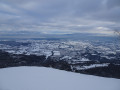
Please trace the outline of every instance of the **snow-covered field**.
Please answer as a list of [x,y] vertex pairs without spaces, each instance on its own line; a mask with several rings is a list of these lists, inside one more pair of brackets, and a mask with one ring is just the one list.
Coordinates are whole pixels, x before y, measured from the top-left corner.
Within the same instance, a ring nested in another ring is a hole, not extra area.
[[0,69],[0,90],[120,90],[120,79],[108,78],[99,77],[90,75],[79,74],[71,72],[64,71],[50,68],[40,67],[12,67],[14,68],[10,68]]

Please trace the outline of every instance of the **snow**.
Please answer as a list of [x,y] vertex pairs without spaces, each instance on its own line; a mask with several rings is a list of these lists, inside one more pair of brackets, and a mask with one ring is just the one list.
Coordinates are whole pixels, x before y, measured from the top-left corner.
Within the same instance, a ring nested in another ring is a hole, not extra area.
[[0,69],[0,90],[120,90],[120,79],[108,78],[99,77],[90,75],[87,75],[70,72],[54,69],[50,68],[40,67],[12,67],[14,68],[10,68]]
[[44,51],[44,54],[46,55],[46,59],[47,58],[52,55],[51,51]]
[[82,70],[89,69],[97,67],[105,67],[109,65],[109,63],[105,63],[103,64],[93,64],[86,66],[87,65],[82,66],[78,65],[79,66],[74,66],[72,67],[76,68],[76,70]]
[[53,52],[55,56],[59,56],[60,54],[60,52],[58,51],[53,51]]
[[86,58],[82,58],[81,61],[90,61],[90,60]]
[[13,50],[9,50],[6,52],[11,53],[15,53],[15,51]]
[[[114,43],[112,41],[111,43],[98,41],[98,42],[83,41],[77,40],[79,41],[73,40],[75,41],[71,40],[64,40],[56,41],[52,40],[54,41],[48,40],[20,40],[22,41],[17,41],[15,42],[26,43],[30,43],[27,45],[21,45],[23,44],[17,46],[17,45],[12,46],[8,44],[9,45],[1,44],[0,45],[0,49],[9,53],[16,54],[23,54],[28,55],[32,54],[33,56],[33,54],[38,56],[43,55],[47,56],[46,57],[46,58],[50,56],[58,57],[69,56],[73,58],[80,59],[82,53],[84,53],[89,50],[88,54],[89,53],[93,55],[100,56],[103,60],[103,57],[107,59],[111,60],[115,58],[116,52],[115,50],[116,50],[120,51],[119,50],[120,47],[116,48],[114,47]],[[85,59],[85,55],[87,56],[86,54],[84,55],[82,55]],[[70,59],[68,58],[64,58],[65,60]],[[112,55],[109,54],[114,54],[114,56]]]

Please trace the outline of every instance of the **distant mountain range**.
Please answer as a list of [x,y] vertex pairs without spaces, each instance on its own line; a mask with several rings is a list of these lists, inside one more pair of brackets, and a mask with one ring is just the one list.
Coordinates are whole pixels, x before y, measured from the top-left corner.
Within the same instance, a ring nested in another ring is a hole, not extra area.
[[101,40],[105,41],[108,40],[106,41],[112,40],[112,42],[115,38],[116,37],[108,36],[99,36],[94,34],[86,33],[80,33],[66,34],[46,34],[36,31],[32,32],[34,31],[5,31],[7,32],[3,31],[0,31],[0,39],[45,39],[50,40],[51,39],[56,40],[61,39],[65,39],[80,40],[78,39],[83,40]]

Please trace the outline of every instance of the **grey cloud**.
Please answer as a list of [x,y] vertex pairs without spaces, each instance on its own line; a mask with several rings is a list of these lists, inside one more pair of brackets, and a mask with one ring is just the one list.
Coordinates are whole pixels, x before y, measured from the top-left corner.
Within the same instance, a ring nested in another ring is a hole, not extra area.
[[107,4],[108,8],[120,7],[120,0],[107,0]]
[[47,31],[56,32],[54,31],[58,32],[62,31],[66,32],[70,31],[74,33],[74,32],[78,31],[76,32],[88,31],[88,32],[97,27],[105,27],[111,30],[120,27],[120,0],[1,0],[0,3],[0,30],[34,30],[43,32]]

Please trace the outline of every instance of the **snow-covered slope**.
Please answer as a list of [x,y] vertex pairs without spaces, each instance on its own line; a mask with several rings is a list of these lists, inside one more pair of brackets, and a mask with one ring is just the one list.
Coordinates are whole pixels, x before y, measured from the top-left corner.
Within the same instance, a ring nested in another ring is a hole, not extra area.
[[12,67],[14,68],[10,68],[0,69],[0,90],[120,90],[120,79],[106,78],[94,76],[81,74],[74,73],[65,71],[48,68],[42,67]]

